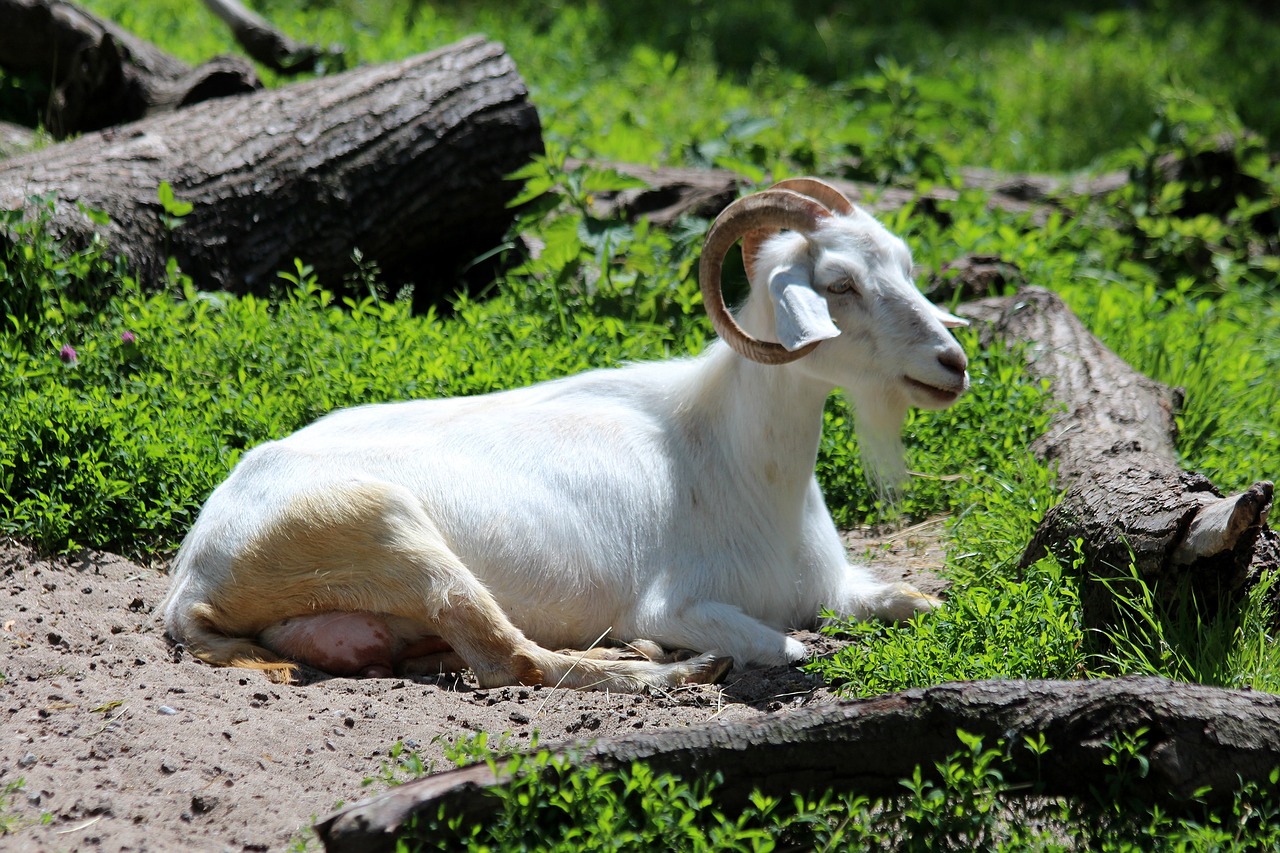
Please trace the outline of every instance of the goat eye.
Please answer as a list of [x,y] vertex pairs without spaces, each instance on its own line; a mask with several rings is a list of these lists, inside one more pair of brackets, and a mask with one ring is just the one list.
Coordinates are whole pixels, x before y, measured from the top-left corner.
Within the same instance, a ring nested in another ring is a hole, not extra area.
[[856,286],[854,280],[850,277],[846,277],[838,280],[829,285],[827,289],[828,293],[833,294],[841,294],[852,293],[856,291]]

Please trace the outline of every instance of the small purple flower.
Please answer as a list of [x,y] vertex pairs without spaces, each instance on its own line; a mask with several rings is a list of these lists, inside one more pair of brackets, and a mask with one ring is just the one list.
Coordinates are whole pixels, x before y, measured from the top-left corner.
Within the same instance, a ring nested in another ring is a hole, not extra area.
[[136,342],[136,335],[131,331],[126,330],[121,335],[120,339],[123,344],[128,345],[134,345]]
[[62,361],[70,365],[76,365],[78,356],[75,349],[69,344],[65,344],[60,351],[59,356]]

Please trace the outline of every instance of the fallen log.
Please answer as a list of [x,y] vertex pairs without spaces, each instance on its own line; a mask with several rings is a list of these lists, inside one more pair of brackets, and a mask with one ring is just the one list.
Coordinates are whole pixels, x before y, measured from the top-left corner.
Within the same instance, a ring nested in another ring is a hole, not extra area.
[[[702,726],[552,748],[578,765],[617,769],[642,760],[654,770],[692,779],[718,773],[723,781],[712,793],[718,808],[731,812],[745,806],[753,789],[788,802],[794,793],[853,792],[874,797],[895,797],[918,765],[928,778],[938,763],[961,749],[957,729],[982,736],[985,747],[1006,743],[1013,760],[1002,771],[1011,796],[1088,798],[1107,790],[1111,768],[1106,764],[1115,738],[1145,729],[1143,754],[1149,763],[1146,778],[1133,795],[1175,810],[1195,800],[1213,806],[1227,805],[1243,783],[1265,784],[1280,760],[1280,696],[1175,683],[1155,677],[1089,681],[955,683],[836,705],[805,708],[738,723],[711,722]],[[485,792],[511,781],[510,765],[497,764],[495,771],[483,764],[429,776],[352,805],[319,821],[315,828],[329,852],[393,850],[397,834],[414,815],[430,821],[442,811],[472,826],[501,810],[502,800]],[[1050,751],[1036,758],[1026,747],[1024,738],[1044,735]]]
[[205,100],[248,92],[262,86],[250,62],[235,56],[216,57],[198,67],[192,67],[112,23],[63,0],[0,0],[0,67],[18,74],[32,74],[51,85],[52,90],[42,123],[58,138],[112,126]]
[[274,27],[265,19],[248,9],[237,0],[204,0],[204,5],[228,26],[239,44],[252,58],[280,74],[290,75],[311,71],[323,71],[326,65],[331,69],[344,67],[346,55],[340,46],[323,47],[296,41]]
[[[438,281],[453,291],[456,269],[500,242],[513,217],[505,205],[519,188],[504,177],[543,151],[539,119],[513,62],[499,44],[475,37],[418,57],[241,96],[210,101],[0,162],[0,208],[34,207],[33,196],[56,195],[51,227],[81,244],[101,230],[112,252],[123,254],[145,286],[163,282],[169,255],[203,288],[265,294],[297,257],[312,266],[328,287],[353,270],[352,248],[379,264],[390,282],[415,281],[423,305],[439,295],[426,289]],[[169,182],[177,199],[195,205],[178,228],[172,228],[156,192],[162,181]],[[107,213],[111,224],[97,227],[78,210],[80,205]]]
[[[879,185],[828,177],[824,179],[875,214],[896,210],[910,203],[934,204],[958,199],[964,189],[987,193],[990,208],[1029,216],[1032,223],[1043,223],[1063,199],[1104,196],[1123,185],[1129,178],[1117,171],[1096,176],[1059,176],[1000,173],[984,169],[964,169],[959,174],[960,189],[939,186],[924,190]],[[634,219],[645,216],[656,225],[670,225],[683,216],[713,218],[743,192],[753,188],[743,176],[729,170],[670,167],[651,167],[621,163],[597,163],[644,182],[644,188],[602,192],[593,196],[593,213],[602,218]]]
[[1085,559],[1082,601],[1085,623],[1091,627],[1111,626],[1115,615],[1114,585],[1128,576],[1130,560],[1141,577],[1167,597],[1178,591],[1177,579],[1188,579],[1202,606],[1237,594],[1280,565],[1280,537],[1265,524],[1273,500],[1273,483],[1262,480],[1236,496],[1224,497],[1205,476],[1183,470],[1177,457],[1175,413],[1182,403],[1181,393],[1138,373],[1089,332],[1057,295],[1039,288],[1028,288],[1015,295],[964,303],[956,311],[983,324],[985,338],[1024,343],[1031,375],[1050,380],[1053,399],[1062,406],[1046,433],[1032,444],[1037,456],[1056,465],[1063,496],[1061,502],[1046,513],[1020,560],[1024,569],[1048,552],[1070,566],[1078,541]]
[[0,159],[11,157],[35,149],[37,142],[37,133],[24,126],[8,122],[0,121]]

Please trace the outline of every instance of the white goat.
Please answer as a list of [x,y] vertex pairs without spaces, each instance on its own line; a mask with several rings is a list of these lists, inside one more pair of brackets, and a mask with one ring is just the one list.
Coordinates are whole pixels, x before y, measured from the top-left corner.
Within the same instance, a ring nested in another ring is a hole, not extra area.
[[[902,469],[899,431],[908,406],[946,408],[967,388],[966,356],[944,326],[959,321],[936,308],[915,289],[907,246],[832,188],[814,179],[796,179],[734,202],[708,232],[700,273],[704,299],[722,341],[698,357],[603,370],[485,396],[363,406],[333,413],[297,433],[251,450],[207,502],[177,556],[163,615],[170,635],[207,663],[258,668],[287,681],[297,660],[338,675],[389,676],[466,665],[484,686],[537,683],[627,691],[717,680],[736,662],[770,664],[800,661],[806,650],[784,630],[814,625],[823,606],[856,617],[904,618],[938,603],[907,585],[882,583],[849,561],[813,474],[825,399],[839,385],[853,396],[862,444],[889,479]],[[742,237],[752,291],[737,321],[724,308],[719,271],[728,248]],[[632,643],[641,656],[600,649],[586,655],[548,649],[590,647],[603,636]],[[702,653],[686,661],[664,656],[658,646]]]

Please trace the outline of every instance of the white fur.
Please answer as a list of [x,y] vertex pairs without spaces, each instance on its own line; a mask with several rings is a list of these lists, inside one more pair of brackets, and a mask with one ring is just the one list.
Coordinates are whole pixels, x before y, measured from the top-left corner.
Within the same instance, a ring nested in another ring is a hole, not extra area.
[[[935,603],[906,586],[880,583],[864,568],[850,564],[814,476],[824,402],[835,386],[847,388],[854,401],[861,441],[880,479],[890,484],[903,472],[898,434],[908,405],[942,407],[951,401],[905,382],[903,376],[959,394],[967,384],[962,351],[910,279],[911,259],[904,244],[862,211],[832,219],[809,238],[786,232],[764,244],[750,298],[738,315],[746,331],[774,340],[775,308],[768,296],[768,277],[777,269],[804,270],[840,333],[792,365],[766,366],[745,360],[717,341],[700,357],[597,371],[485,396],[364,406],[337,412],[286,438],[253,449],[211,497],[181,551],[165,613],[170,632],[180,638],[182,609],[219,585],[232,584],[231,558],[251,547],[267,518],[305,493],[358,483],[393,483],[411,492],[448,547],[487,588],[514,625],[542,647],[585,647],[607,630],[617,639],[648,638],[669,647],[726,653],[741,663],[774,664],[802,659],[804,648],[783,631],[813,625],[824,606],[854,617],[904,618]],[[857,295],[828,295],[827,286],[852,274]]]

